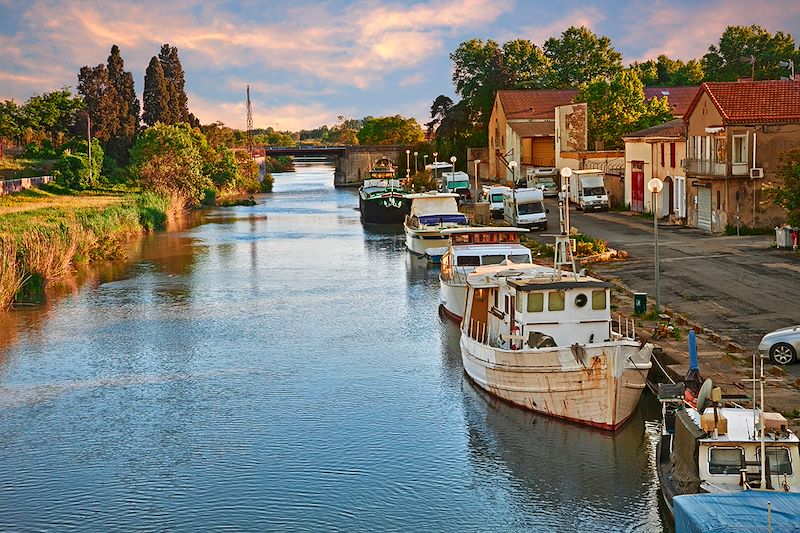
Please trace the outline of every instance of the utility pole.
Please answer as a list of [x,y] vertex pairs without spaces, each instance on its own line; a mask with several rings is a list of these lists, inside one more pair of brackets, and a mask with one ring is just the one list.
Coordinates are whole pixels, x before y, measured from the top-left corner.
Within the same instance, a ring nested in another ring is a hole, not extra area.
[[252,107],[250,98],[249,83],[246,89],[246,101],[247,141],[247,145],[248,151],[252,157],[254,153],[253,128]]
[[93,166],[91,149],[92,145],[91,138],[91,121],[89,113],[87,111],[87,137],[88,157],[89,179],[89,183],[91,184],[93,180]]

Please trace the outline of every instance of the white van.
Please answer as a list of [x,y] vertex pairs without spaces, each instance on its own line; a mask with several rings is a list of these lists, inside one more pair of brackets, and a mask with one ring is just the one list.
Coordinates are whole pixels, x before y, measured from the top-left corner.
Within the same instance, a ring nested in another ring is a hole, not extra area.
[[492,218],[498,219],[503,218],[504,209],[503,198],[504,192],[512,190],[508,187],[504,186],[483,186],[483,196],[485,201],[490,203],[490,210]]
[[584,210],[609,210],[609,200],[607,192],[604,185],[604,174],[601,170],[593,169],[588,170],[573,170],[570,179],[570,189],[569,193],[570,199],[573,203],[577,204],[579,209]]
[[543,230],[547,230],[547,216],[548,210],[544,208],[543,197],[543,190],[536,188],[525,188],[514,191],[506,191],[504,194],[504,220],[513,226],[528,228],[537,228]]

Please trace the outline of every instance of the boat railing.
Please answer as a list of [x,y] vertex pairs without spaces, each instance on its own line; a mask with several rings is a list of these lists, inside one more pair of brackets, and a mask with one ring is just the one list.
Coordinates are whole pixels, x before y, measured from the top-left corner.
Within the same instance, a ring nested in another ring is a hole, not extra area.
[[[618,314],[616,324],[613,319],[611,320],[611,330],[612,336],[616,336],[620,339],[627,339],[634,340],[636,337],[635,320],[634,318],[624,317],[620,314]],[[615,324],[617,326],[615,331]]]
[[488,344],[489,332],[488,328],[487,323],[478,321],[474,319],[470,319],[467,331],[467,335],[471,338],[475,340],[480,343]]
[[467,279],[468,275],[472,272],[472,268],[468,271],[463,269],[459,269],[459,267],[453,267],[442,273],[442,279],[449,282],[453,284],[463,285],[467,285]]

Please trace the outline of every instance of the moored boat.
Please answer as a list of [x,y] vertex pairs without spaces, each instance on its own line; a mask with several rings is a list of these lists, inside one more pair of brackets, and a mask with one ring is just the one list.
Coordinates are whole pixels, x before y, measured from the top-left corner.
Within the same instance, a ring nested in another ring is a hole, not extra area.
[[519,406],[551,416],[603,429],[614,430],[623,425],[633,413],[642,393],[651,363],[652,345],[642,343],[620,330],[614,331],[610,308],[610,283],[584,275],[562,273],[559,267],[553,268],[532,264],[504,264],[478,268],[468,276],[467,300],[460,342],[464,368],[472,380],[487,391]]
[[411,200],[410,212],[404,223],[406,246],[411,253],[420,257],[427,256],[430,260],[438,261],[447,245],[450,236],[442,233],[443,230],[468,226],[468,220],[466,215],[459,212],[456,200],[460,195],[453,193],[439,193],[433,191],[425,193],[412,194],[407,197]]
[[505,261],[513,263],[530,263],[532,259],[530,249],[520,244],[519,234],[530,230],[514,227],[473,227],[442,230],[441,234],[449,236],[448,246],[441,258],[440,285],[439,301],[445,312],[459,322],[464,315],[467,287],[467,275],[480,266],[500,264]]
[[401,185],[400,181],[396,176],[396,170],[390,161],[384,159],[379,161],[372,167],[359,190],[359,206],[362,223],[385,224],[397,224],[402,223],[410,208],[410,201],[407,197],[409,192]]

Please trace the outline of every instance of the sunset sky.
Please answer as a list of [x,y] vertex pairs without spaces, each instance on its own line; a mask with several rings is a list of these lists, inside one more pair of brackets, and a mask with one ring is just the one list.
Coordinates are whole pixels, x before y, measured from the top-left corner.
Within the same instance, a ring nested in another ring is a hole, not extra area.
[[449,55],[462,41],[475,37],[502,42],[517,38],[531,39],[538,45],[572,25],[586,25],[596,33],[609,36],[626,63],[653,58],[662,53],[681,59],[700,57],[728,25],[760,24],[770,31],[800,33],[800,0],[643,0],[580,1],[448,0],[406,1],[368,0],[318,2],[310,0],[235,0],[212,2],[145,0],[136,2],[35,0],[0,0],[0,99],[26,100],[31,94],[76,85],[78,68],[105,62],[112,44],[120,45],[126,69],[133,72],[140,95],[147,63],[165,41],[177,47],[185,70],[190,109],[204,124],[219,120],[233,127],[245,127],[245,85],[250,83],[255,126],[295,130],[335,123],[339,115],[355,118],[400,114],[426,120],[432,100],[439,94],[453,95]]

